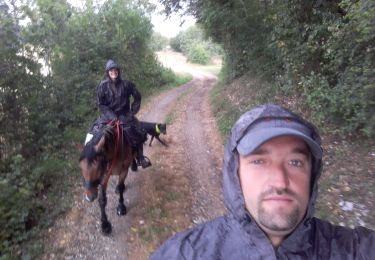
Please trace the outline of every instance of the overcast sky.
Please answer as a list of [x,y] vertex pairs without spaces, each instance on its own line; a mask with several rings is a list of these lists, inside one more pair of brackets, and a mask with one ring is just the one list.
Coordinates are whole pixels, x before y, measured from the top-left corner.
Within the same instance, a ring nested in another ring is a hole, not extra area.
[[[160,14],[160,10],[162,10],[161,6],[157,2],[156,0],[151,1],[158,6],[156,11],[152,16],[152,17],[151,21],[154,26],[154,31],[160,32],[163,35],[169,38],[173,37],[177,35],[179,31],[184,30],[185,30],[189,27],[195,24],[195,20],[194,18],[190,16],[181,18],[177,15],[174,15],[167,19],[166,18],[164,14]],[[185,22],[181,25],[182,20],[183,21]]]

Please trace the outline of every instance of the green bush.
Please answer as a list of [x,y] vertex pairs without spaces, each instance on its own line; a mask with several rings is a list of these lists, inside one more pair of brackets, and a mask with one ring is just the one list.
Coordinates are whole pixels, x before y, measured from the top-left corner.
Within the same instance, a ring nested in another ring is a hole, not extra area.
[[153,32],[152,37],[150,43],[150,48],[154,51],[160,51],[167,47],[167,46],[169,42],[168,38],[157,32]]
[[192,26],[186,30],[181,32],[175,37],[170,40],[170,44],[173,50],[184,53],[183,54],[187,57],[188,61],[195,63],[203,64],[207,64],[212,56],[218,56],[223,54],[221,47],[205,37],[203,30],[196,26]]
[[183,52],[182,45],[182,40],[183,42],[182,36],[183,36],[180,32],[178,35],[170,39],[170,45],[173,50],[177,52]]
[[207,47],[204,43],[197,43],[197,42],[188,47],[187,60],[190,62],[195,63],[202,64],[204,65],[208,63],[210,59],[210,56]]
[[[2,213],[0,219],[0,224],[2,228],[0,232],[0,252],[12,255],[17,251],[20,251],[19,244],[30,237],[30,231],[39,226],[48,225],[45,214],[46,208],[46,204],[41,201],[42,194],[46,195],[53,186],[63,187],[67,178],[61,177],[65,174],[66,162],[55,159],[47,159],[40,161],[27,161],[19,154],[14,156],[8,173],[2,173],[3,178],[0,184],[1,193],[0,194],[0,209]],[[48,213],[51,218],[51,212],[54,211],[60,212],[61,205]],[[54,188],[53,192],[58,193],[59,188]],[[62,203],[60,198],[60,202],[55,201],[54,203]]]

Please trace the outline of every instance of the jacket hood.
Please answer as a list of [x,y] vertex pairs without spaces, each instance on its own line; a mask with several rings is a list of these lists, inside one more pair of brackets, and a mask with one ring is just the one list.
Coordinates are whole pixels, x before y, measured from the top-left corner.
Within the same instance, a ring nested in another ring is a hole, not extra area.
[[[315,141],[320,147],[321,139],[315,126],[314,126],[297,115],[282,107],[272,104],[266,104],[254,108],[241,116],[234,125],[228,138],[227,141],[224,154],[223,173],[223,186],[224,198],[226,205],[229,210],[240,223],[249,221],[249,217],[245,206],[245,202],[241,188],[238,174],[239,160],[238,145],[243,137],[246,135],[249,128],[254,126],[254,124],[264,119],[275,118],[296,119],[311,130],[311,139]],[[317,182],[320,176],[321,172],[322,159],[318,158],[312,157],[311,194],[306,214],[303,221],[311,219],[314,213],[314,205],[317,195]]]
[[119,73],[118,74],[118,79],[122,78],[121,77],[121,71],[119,65],[116,63],[111,59],[109,59],[106,63],[105,67],[106,75],[109,79],[109,76],[108,71],[111,69],[115,68],[117,69]]
[[107,71],[111,69],[115,68],[119,70],[120,69],[117,63],[116,63],[111,59],[109,59],[106,63],[105,70]]

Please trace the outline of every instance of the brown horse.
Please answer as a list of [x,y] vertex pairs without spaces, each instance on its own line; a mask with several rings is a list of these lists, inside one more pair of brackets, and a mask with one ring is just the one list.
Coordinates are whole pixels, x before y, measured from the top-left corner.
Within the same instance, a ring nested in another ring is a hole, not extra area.
[[84,179],[85,197],[87,201],[92,202],[98,197],[99,190],[99,203],[101,211],[101,224],[102,232],[106,234],[111,233],[112,228],[105,211],[107,200],[106,193],[107,183],[111,175],[119,175],[116,191],[119,195],[119,203],[117,209],[117,213],[119,216],[127,214],[123,196],[125,188],[124,182],[127,176],[129,168],[135,157],[135,155],[128,139],[125,134],[126,130],[126,126],[121,125],[119,121],[113,121],[107,125],[87,143],[82,152],[79,161],[79,165],[81,169]]

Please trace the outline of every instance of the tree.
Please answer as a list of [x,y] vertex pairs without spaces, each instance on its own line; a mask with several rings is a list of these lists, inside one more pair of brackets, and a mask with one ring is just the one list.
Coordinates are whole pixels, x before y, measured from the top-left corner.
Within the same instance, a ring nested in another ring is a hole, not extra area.
[[[26,259],[35,256],[34,247],[27,248],[27,243],[33,243],[33,234],[35,230],[48,224],[69,205],[62,203],[61,196],[68,197],[66,190],[78,170],[76,164],[71,162],[76,161],[78,156],[74,142],[81,142],[88,127],[97,116],[95,97],[96,84],[104,77],[104,65],[107,59],[114,58],[123,67],[123,76],[132,80],[144,91],[152,87],[156,88],[174,78],[159,65],[150,47],[152,28],[148,14],[149,7],[145,1],[127,1],[123,0],[109,1],[99,6],[94,6],[92,1],[86,1],[86,7],[79,10],[72,8],[67,1],[37,0],[9,1],[12,5],[0,0],[0,155],[1,159],[0,170],[1,174],[0,189],[0,224],[2,228],[0,232],[0,258],[21,258],[21,253]],[[141,7],[134,7],[134,3],[142,3]]]
[[305,98],[305,104],[313,111],[317,121],[330,121],[346,132],[358,131],[366,136],[374,136],[373,116],[374,104],[374,38],[375,7],[372,0],[303,1],[299,0],[283,1],[253,1],[231,0],[227,1],[201,0],[161,0],[167,14],[184,11],[195,16],[199,24],[212,39],[223,47],[225,54],[225,65],[226,79],[230,80],[251,71],[272,84],[282,93],[298,93]]

